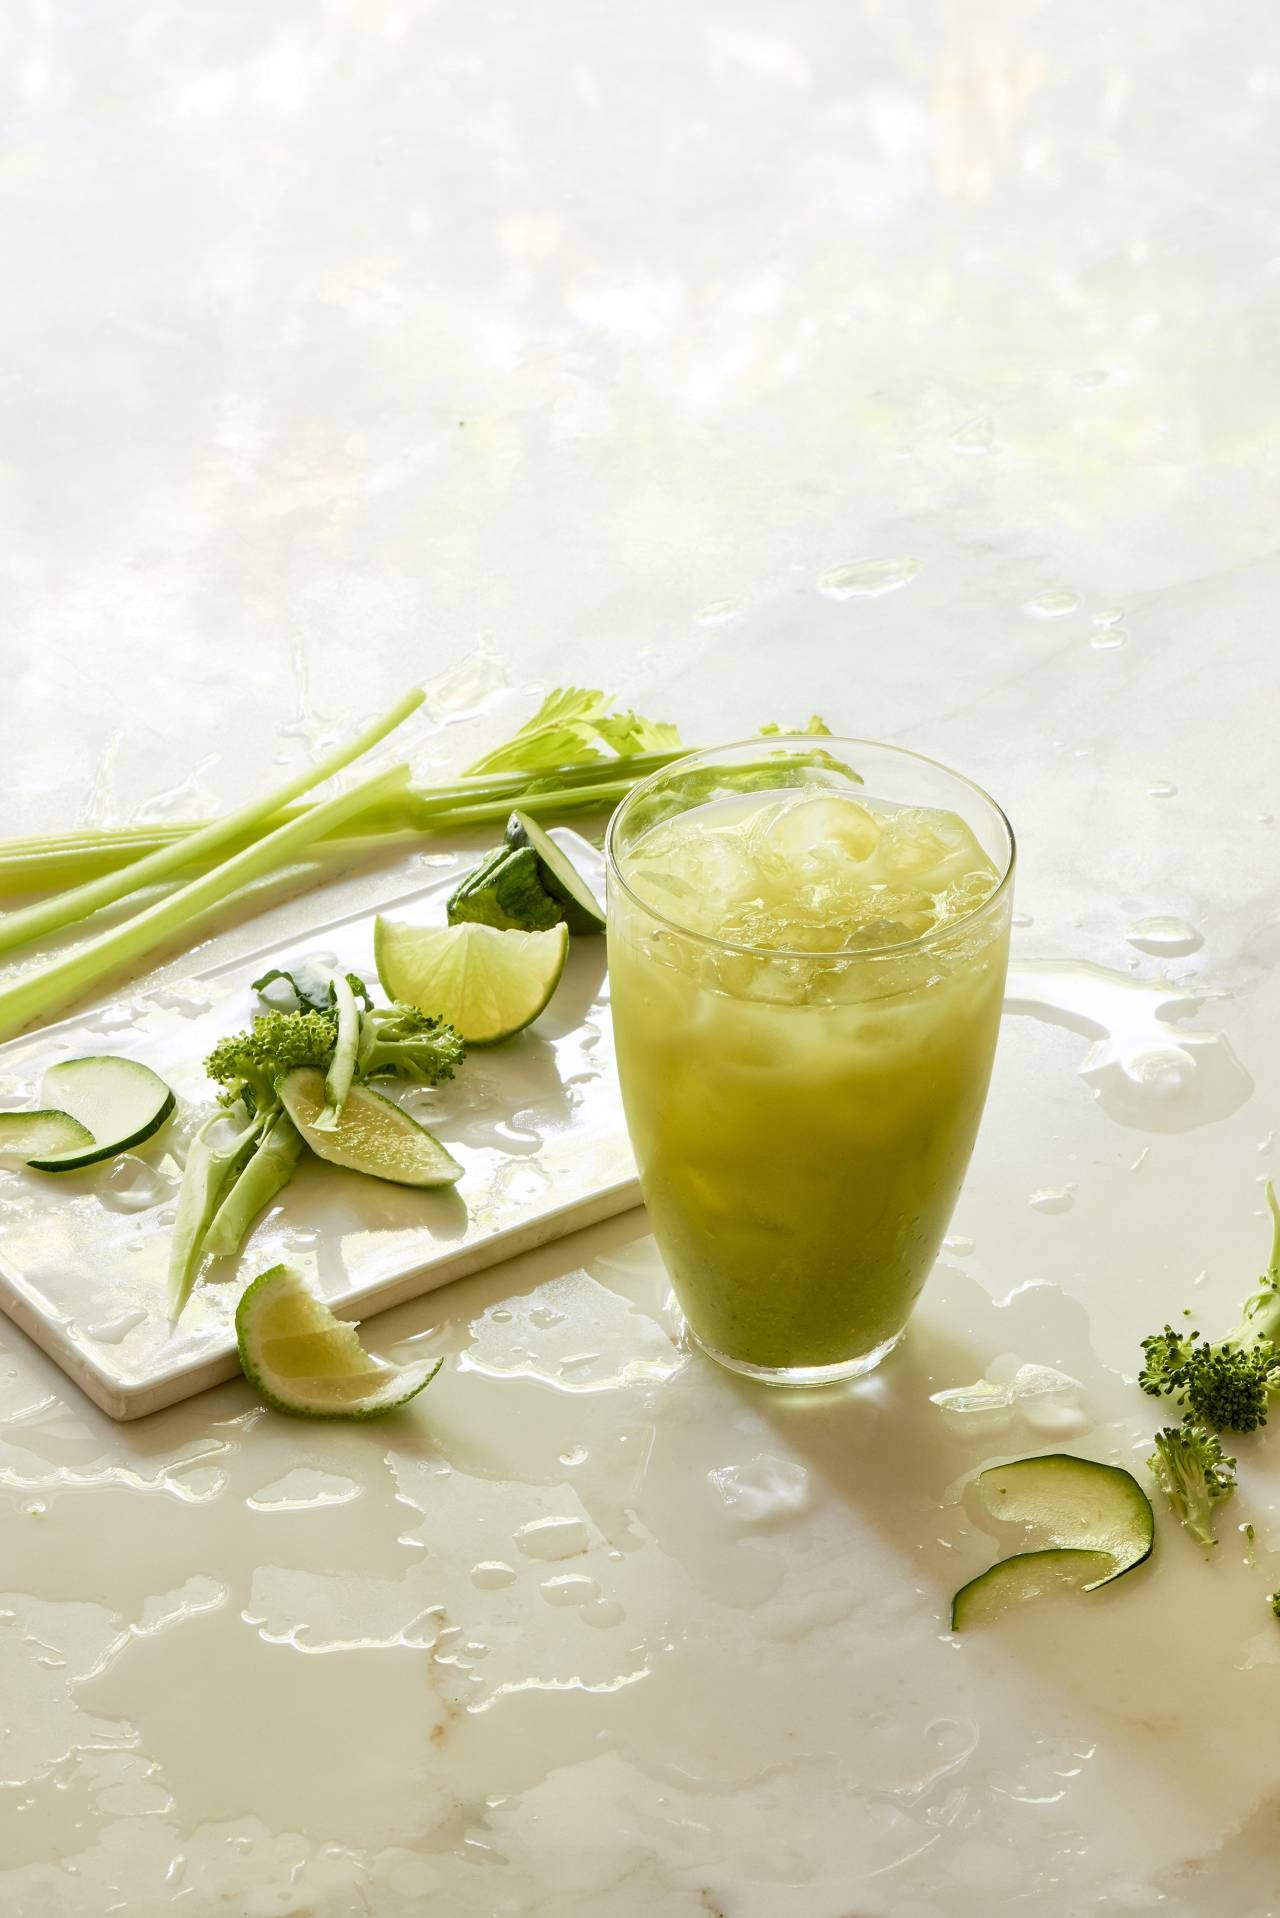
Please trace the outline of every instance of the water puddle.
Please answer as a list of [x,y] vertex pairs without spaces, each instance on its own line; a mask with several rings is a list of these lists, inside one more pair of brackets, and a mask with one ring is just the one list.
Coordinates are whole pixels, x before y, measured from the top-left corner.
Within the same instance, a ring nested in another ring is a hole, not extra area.
[[1184,1026],[1206,1001],[1227,996],[1210,988],[1178,985],[1166,980],[1139,980],[1088,961],[1028,960],[1010,969],[1005,1005],[1008,1012],[1034,1017],[1084,1035],[1091,1043],[1079,1069],[1105,1111],[1120,1124],[1156,1131],[1176,1132],[1211,1123],[1237,1111],[1251,1095],[1254,1083],[1221,1031]]

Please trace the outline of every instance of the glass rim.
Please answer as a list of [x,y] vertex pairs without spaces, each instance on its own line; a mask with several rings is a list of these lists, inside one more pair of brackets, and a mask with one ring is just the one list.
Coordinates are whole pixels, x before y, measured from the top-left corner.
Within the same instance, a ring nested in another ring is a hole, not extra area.
[[[765,735],[694,750],[647,776],[621,800],[609,819],[605,842],[606,877],[610,883],[616,883],[636,907],[664,928],[716,950],[775,960],[801,960],[810,964],[849,959],[881,959],[915,955],[935,946],[990,914],[1011,887],[1017,861],[1017,842],[1010,820],[998,801],[974,780],[938,759],[885,741],[828,734],[790,733]],[[634,804],[668,778],[720,754],[743,750],[760,751],[795,745],[806,746],[811,750],[827,750],[832,747],[870,748],[925,765],[954,780],[990,807],[1004,828],[1008,841],[1008,858],[996,886],[984,901],[947,923],[904,941],[876,946],[846,946],[825,952],[753,945],[690,928],[649,903],[628,881],[622,870],[616,843],[619,827]]]

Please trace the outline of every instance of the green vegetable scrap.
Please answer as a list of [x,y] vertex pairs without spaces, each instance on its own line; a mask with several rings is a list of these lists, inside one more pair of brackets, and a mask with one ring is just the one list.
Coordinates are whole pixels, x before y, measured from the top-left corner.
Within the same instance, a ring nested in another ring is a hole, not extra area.
[[542,883],[537,856],[530,847],[513,849],[505,845],[492,852],[478,867],[466,875],[447,902],[447,915],[450,924],[470,922],[488,925],[498,930],[546,931],[562,918],[561,908]]
[[1270,1180],[1265,1189],[1274,1227],[1269,1267],[1243,1308],[1238,1325],[1223,1339],[1212,1343],[1195,1330],[1180,1334],[1169,1325],[1141,1342],[1145,1360],[1138,1379],[1142,1389],[1152,1396],[1166,1396],[1186,1410],[1201,1425],[1215,1431],[1252,1432],[1267,1422],[1270,1395],[1280,1389],[1280,1209]]
[[1180,1426],[1165,1427],[1155,1436],[1155,1450],[1147,1463],[1180,1522],[1200,1544],[1208,1548],[1217,1544],[1213,1527],[1215,1507],[1232,1496],[1236,1489],[1236,1458],[1224,1455],[1217,1435],[1188,1416]]
[[[288,973],[275,968],[254,983],[260,994],[271,992],[278,1003],[255,1017],[250,1028],[219,1040],[204,1062],[208,1077],[220,1086],[220,1111],[207,1120],[193,1138],[184,1174],[170,1256],[171,1311],[176,1319],[189,1297],[204,1257],[235,1255],[260,1212],[291,1179],[304,1149],[304,1139],[281,1098],[282,1082],[300,1067],[324,1073],[324,1104],[308,1128],[313,1134],[336,1133],[349,1096],[362,1081],[390,1077],[428,1087],[450,1079],[463,1058],[463,1041],[451,1027],[406,1005],[373,1007],[367,985],[356,975],[325,975],[329,1006],[318,1010],[318,967],[307,963]],[[292,1010],[279,1004],[283,987],[294,997]]]

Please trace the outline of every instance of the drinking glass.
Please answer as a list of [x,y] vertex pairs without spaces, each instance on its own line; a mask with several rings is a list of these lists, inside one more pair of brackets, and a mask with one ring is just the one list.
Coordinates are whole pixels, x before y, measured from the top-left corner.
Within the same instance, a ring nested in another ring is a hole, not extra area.
[[[936,1258],[972,1152],[992,1070],[1006,973],[1015,851],[1011,827],[997,803],[964,776],[915,753],[873,742],[797,735],[759,739],[692,755],[651,776],[620,804],[607,840],[608,938],[612,1009],[623,1104],[653,1230],[689,1328],[711,1357],[739,1372],[781,1385],[817,1385],[869,1372],[897,1343]],[[768,876],[782,847],[789,875],[807,858],[836,898],[861,856],[866,806],[877,833],[891,822],[883,923],[812,912],[802,926],[768,922]],[[958,836],[950,817],[963,821],[990,869],[950,900],[942,920],[912,904],[911,833],[943,848]],[[744,940],[741,925],[755,885],[768,938]],[[686,843],[668,872],[653,848],[672,841],[672,821]],[[719,900],[735,901],[719,931]]]

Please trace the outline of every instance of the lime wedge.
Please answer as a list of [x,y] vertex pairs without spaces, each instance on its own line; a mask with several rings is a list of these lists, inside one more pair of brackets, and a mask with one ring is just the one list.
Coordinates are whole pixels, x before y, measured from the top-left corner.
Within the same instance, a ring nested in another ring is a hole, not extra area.
[[238,1304],[235,1322],[242,1371],[270,1407],[293,1416],[365,1419],[383,1415],[406,1403],[431,1382],[443,1362],[442,1357],[398,1367],[376,1358],[364,1350],[354,1326],[336,1318],[326,1305],[311,1293],[297,1273],[282,1264],[263,1273],[247,1287]]
[[289,1118],[318,1157],[367,1175],[410,1186],[431,1188],[455,1183],[464,1170],[435,1136],[399,1105],[367,1085],[355,1085],[349,1090],[336,1126],[323,1128],[318,1123],[327,1106],[326,1077],[316,1068],[300,1067],[287,1074],[279,1084],[279,1096]]
[[456,1028],[469,1045],[493,1045],[524,1029],[546,1008],[561,978],[569,946],[569,930],[563,922],[546,931],[499,930],[472,921],[442,928],[413,925],[380,917],[376,920],[374,948],[379,978],[389,997],[440,1017]]

